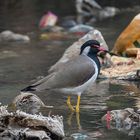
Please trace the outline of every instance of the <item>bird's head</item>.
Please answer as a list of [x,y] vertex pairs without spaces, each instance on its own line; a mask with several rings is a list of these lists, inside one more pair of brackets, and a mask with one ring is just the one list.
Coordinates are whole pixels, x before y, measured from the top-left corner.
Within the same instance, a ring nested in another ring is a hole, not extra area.
[[107,50],[105,48],[101,47],[99,42],[96,40],[89,40],[85,42],[81,47],[80,55],[83,54],[88,55],[89,54],[93,55],[97,55],[99,51],[100,52],[107,52]]

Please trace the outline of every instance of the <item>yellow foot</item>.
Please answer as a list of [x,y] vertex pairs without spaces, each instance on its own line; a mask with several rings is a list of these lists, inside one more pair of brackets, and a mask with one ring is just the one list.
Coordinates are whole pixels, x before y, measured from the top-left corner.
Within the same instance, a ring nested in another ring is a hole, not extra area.
[[72,105],[68,105],[68,106],[72,112],[75,112],[75,110]]

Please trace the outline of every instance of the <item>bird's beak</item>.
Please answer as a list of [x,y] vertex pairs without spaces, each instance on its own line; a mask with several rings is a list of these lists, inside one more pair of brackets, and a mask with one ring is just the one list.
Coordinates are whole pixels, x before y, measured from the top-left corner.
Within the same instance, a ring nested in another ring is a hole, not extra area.
[[98,47],[99,51],[108,52],[108,50],[107,49],[103,47],[99,47],[99,49]]

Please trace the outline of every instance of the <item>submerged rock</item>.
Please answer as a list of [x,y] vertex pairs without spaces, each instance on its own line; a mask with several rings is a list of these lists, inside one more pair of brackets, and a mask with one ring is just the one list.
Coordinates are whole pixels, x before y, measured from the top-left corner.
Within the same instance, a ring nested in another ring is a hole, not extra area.
[[24,35],[18,34],[8,30],[1,32],[0,35],[0,41],[14,41],[23,42],[27,43],[30,42],[30,38],[26,35]]

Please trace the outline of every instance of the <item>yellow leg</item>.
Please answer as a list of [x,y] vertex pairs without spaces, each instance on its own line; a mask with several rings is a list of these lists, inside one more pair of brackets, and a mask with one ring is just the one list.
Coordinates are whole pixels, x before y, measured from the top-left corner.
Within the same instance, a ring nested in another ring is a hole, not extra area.
[[71,112],[68,116],[67,122],[70,127],[71,125],[71,123],[73,118],[74,112]]
[[71,104],[70,97],[71,96],[68,96],[67,103],[67,104],[70,109],[70,110],[74,112],[75,110]]
[[78,95],[77,103],[76,108],[76,112],[77,112],[81,111],[79,110],[80,104],[80,95]]

